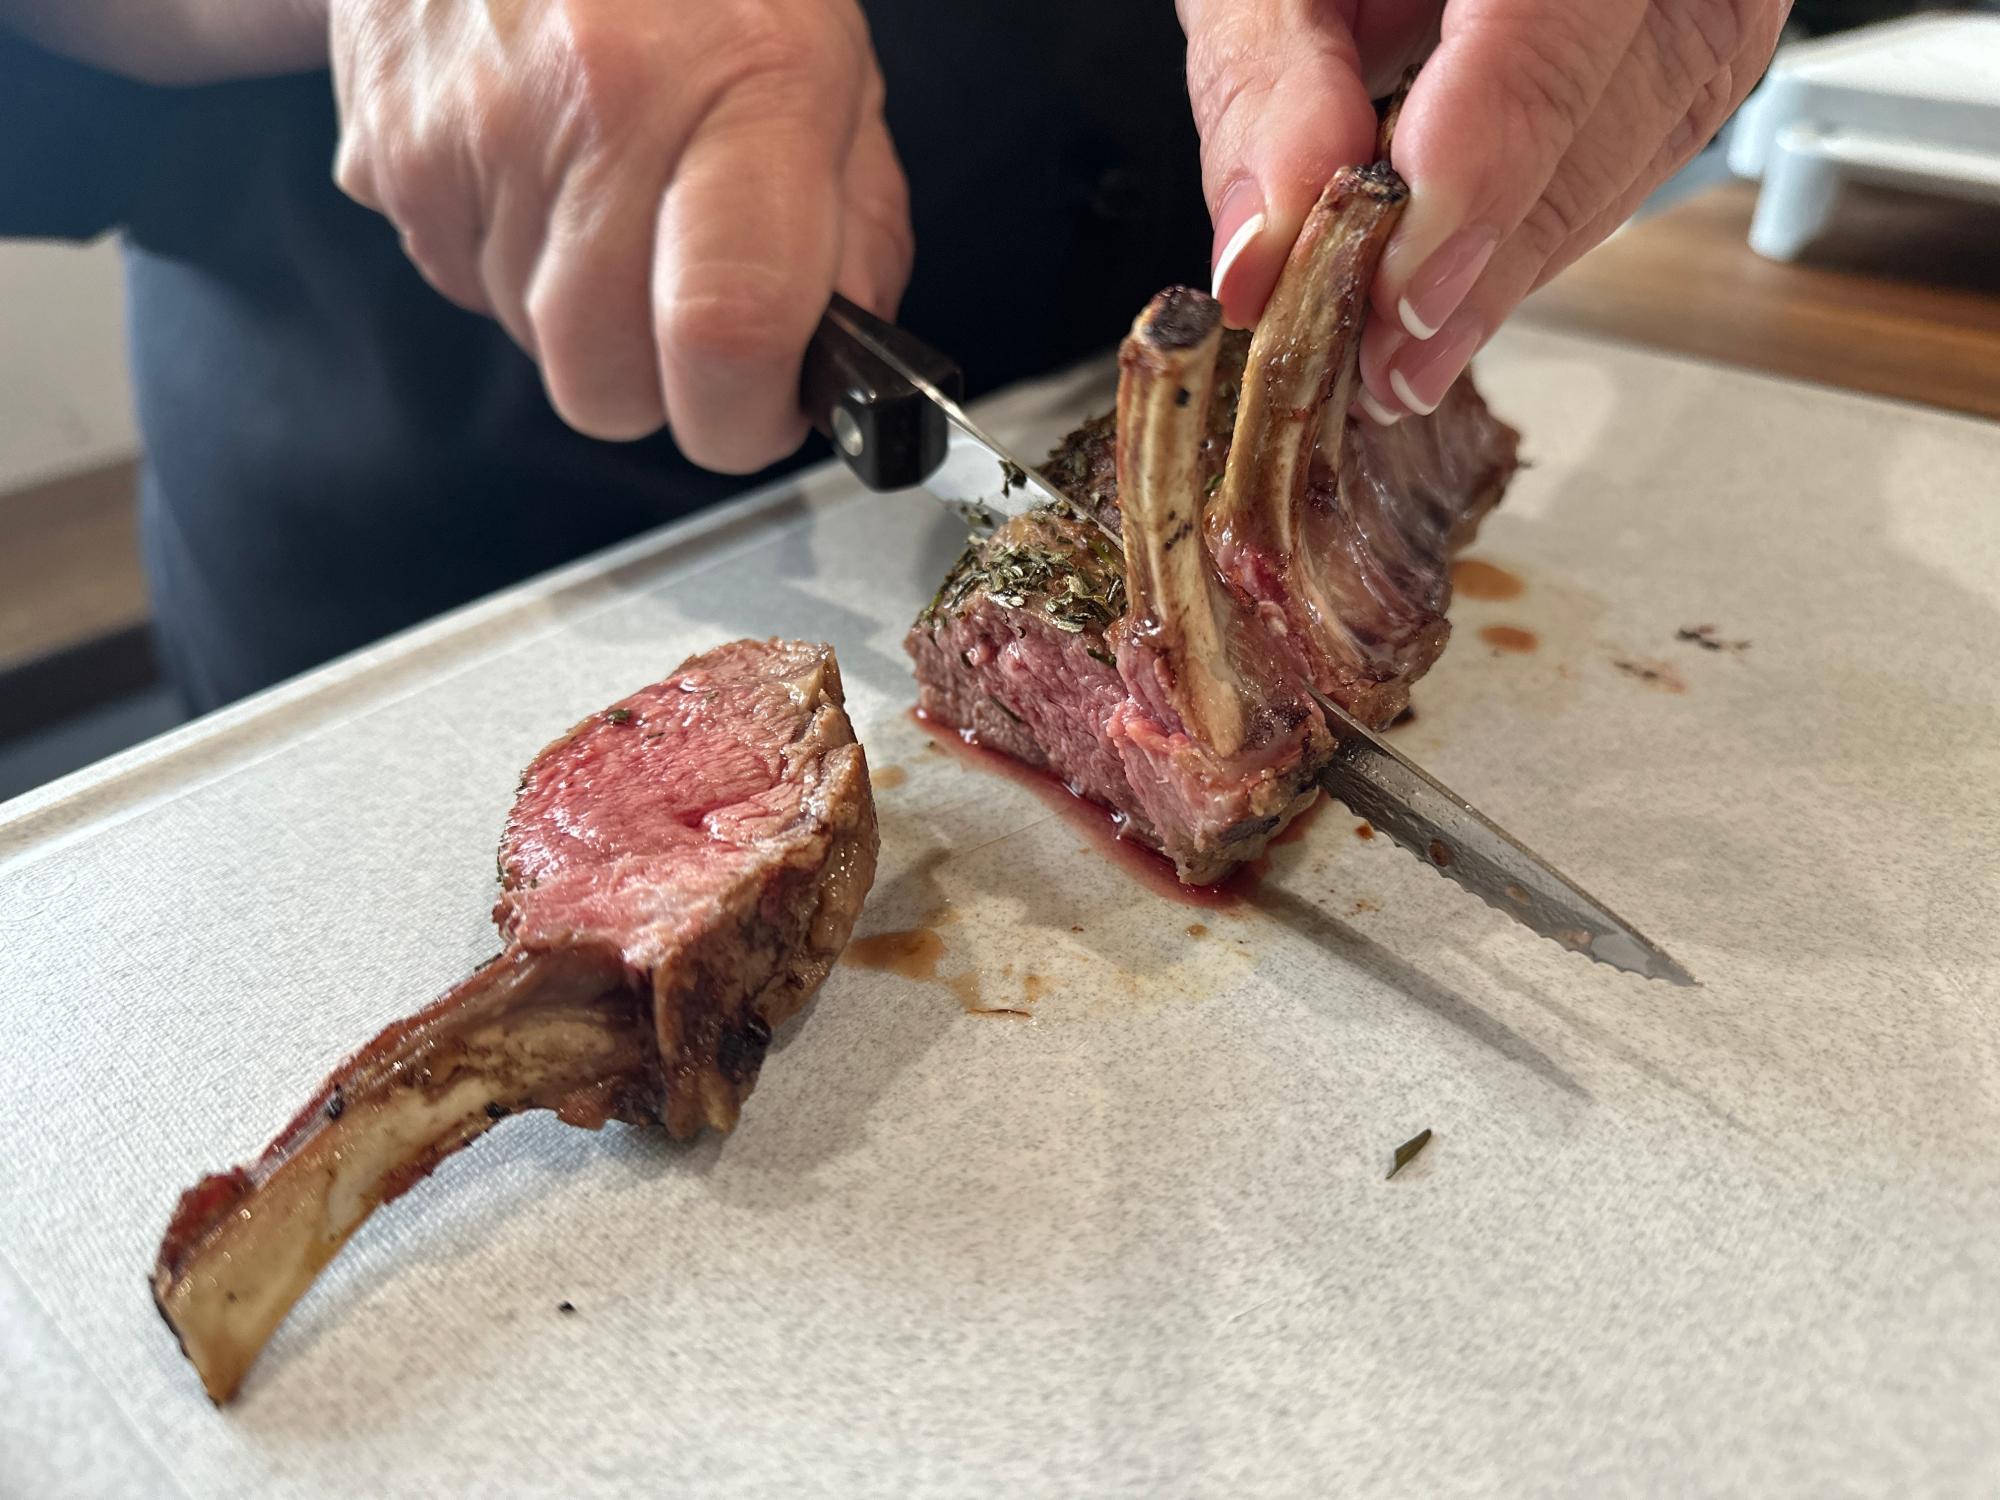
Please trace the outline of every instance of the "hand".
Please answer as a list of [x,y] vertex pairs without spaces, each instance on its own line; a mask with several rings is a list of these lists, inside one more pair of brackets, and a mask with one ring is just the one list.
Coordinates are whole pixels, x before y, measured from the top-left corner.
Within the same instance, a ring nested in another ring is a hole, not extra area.
[[856,0],[328,0],[332,59],[342,127],[336,174],[341,189],[395,223],[411,258],[434,287],[465,307],[493,315],[539,364],[553,406],[573,427],[602,439],[636,439],[666,423],[691,461],[724,472],[751,472],[792,452],[806,433],[797,395],[802,354],[834,288],[888,317],[906,285],[911,257],[906,186],[882,116],[883,85]]
[[1473,354],[1524,297],[1607,236],[1661,183],[1705,144],[1747,94],[1773,52],[1790,0],[1178,0],[1189,43],[1189,88],[1202,138],[1205,187],[1214,223],[1217,291],[1232,322],[1254,322],[1312,203],[1335,167],[1372,160],[1376,125],[1369,103],[1436,39],[1399,119],[1391,157],[1413,194],[1377,273],[1362,354],[1363,406],[1380,421],[1434,409]]

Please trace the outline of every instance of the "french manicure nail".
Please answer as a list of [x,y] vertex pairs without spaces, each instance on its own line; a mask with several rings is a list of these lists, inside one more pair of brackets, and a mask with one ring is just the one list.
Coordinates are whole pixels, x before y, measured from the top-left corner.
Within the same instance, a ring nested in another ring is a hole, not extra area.
[[1255,241],[1265,226],[1266,218],[1261,192],[1254,182],[1246,180],[1231,187],[1225,195],[1216,215],[1212,291],[1219,300],[1224,299],[1229,273],[1243,254]]
[[1458,308],[1493,255],[1498,242],[1495,231],[1481,224],[1460,229],[1437,248],[1414,274],[1398,304],[1399,319],[1408,332],[1417,340],[1431,340]]
[[1358,391],[1357,402],[1366,416],[1378,426],[1387,427],[1395,425],[1401,419],[1402,413],[1395,411],[1382,403],[1363,385]]
[[1389,384],[1396,397],[1413,412],[1426,416],[1434,412],[1477,348],[1484,334],[1483,321],[1470,310],[1453,314],[1431,338],[1406,344],[1389,370]]

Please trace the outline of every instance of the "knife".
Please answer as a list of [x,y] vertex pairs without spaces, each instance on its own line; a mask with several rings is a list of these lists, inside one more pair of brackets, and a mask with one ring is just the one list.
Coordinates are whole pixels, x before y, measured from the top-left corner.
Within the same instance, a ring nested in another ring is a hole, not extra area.
[[880,492],[919,487],[966,512],[970,520],[991,526],[998,517],[1020,515],[1039,506],[1066,503],[1060,492],[981,429],[962,409],[963,377],[959,365],[906,332],[835,293],[806,354],[801,396],[809,418],[863,483]]
[[[959,405],[964,382],[959,366],[918,339],[835,294],[806,354],[801,396],[809,416],[861,482],[880,492],[924,487],[978,524],[1052,503],[1089,516],[979,428]],[[1419,859],[1530,930],[1601,964],[1680,985],[1698,983],[1684,967],[1619,916],[1333,701],[1307,685],[1339,743],[1319,781],[1323,789]]]

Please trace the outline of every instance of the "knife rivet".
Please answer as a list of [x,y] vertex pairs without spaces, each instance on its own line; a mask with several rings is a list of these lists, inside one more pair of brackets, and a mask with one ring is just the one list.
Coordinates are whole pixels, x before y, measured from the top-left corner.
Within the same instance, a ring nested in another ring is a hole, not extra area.
[[836,406],[832,411],[831,420],[832,434],[841,449],[850,457],[859,457],[865,446],[865,438],[860,426],[851,413],[844,408]]

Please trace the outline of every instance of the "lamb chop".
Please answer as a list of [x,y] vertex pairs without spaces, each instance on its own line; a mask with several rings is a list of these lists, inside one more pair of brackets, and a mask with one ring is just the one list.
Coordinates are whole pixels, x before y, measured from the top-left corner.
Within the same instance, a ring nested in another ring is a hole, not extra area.
[[581,723],[537,756],[524,774],[500,849],[501,895],[494,911],[506,949],[419,1014],[391,1026],[341,1066],[253,1164],[206,1177],[182,1197],[162,1242],[152,1282],[156,1302],[216,1402],[227,1401],[275,1326],[365,1218],[506,1116],[548,1108],[568,1123],[594,1129],[610,1119],[663,1126],[676,1138],[732,1129],[755,1083],[773,1031],[806,1004],[844,947],[874,875],[878,838],[865,760],[844,710],[839,669],[829,646],[744,640],[687,660],[673,675]]
[[1316,689],[1374,728],[1391,722],[1448,638],[1449,563],[1512,478],[1519,435],[1492,417],[1466,376],[1433,414],[1383,428],[1347,415],[1369,282],[1407,192],[1392,170],[1380,165],[1338,172],[1311,213],[1254,338],[1223,333],[1213,299],[1183,288],[1161,294],[1141,315],[1121,349],[1117,412],[1085,424],[1057,447],[1045,470],[1070,503],[1033,510],[969,545],[907,637],[926,717],[1053,774],[1111,811],[1122,832],[1167,853],[1185,883],[1208,884],[1257,853],[1313,800],[1334,739],[1306,688]]

